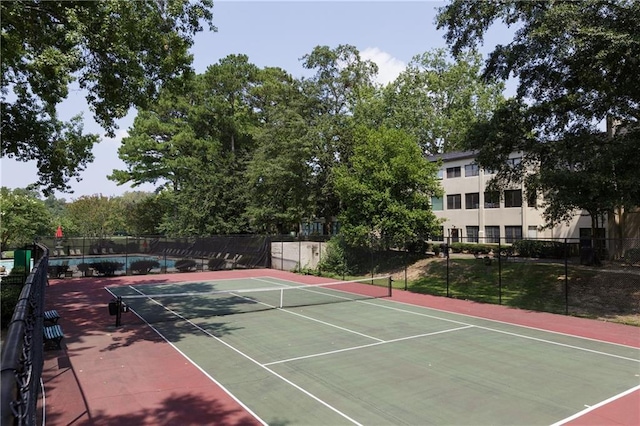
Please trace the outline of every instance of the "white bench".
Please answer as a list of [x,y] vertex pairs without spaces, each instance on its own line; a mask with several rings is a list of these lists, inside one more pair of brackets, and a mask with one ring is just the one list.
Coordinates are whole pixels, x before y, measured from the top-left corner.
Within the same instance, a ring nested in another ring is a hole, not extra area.
[[44,327],[43,331],[44,339],[45,344],[52,343],[59,349],[61,349],[61,341],[64,336],[62,330],[61,326],[56,324],[57,325],[48,326]]
[[51,323],[55,325],[59,319],[60,317],[57,311],[58,310],[49,310],[44,312],[43,317],[45,322],[47,322]]

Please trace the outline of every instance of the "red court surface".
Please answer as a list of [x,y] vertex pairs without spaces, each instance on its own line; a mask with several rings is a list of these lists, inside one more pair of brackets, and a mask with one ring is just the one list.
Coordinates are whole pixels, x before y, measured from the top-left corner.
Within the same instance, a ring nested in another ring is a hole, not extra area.
[[[243,405],[228,394],[214,380],[192,364],[178,351],[149,328],[144,326],[132,315],[124,314],[123,326],[115,328],[115,317],[108,315],[109,294],[103,288],[108,286],[266,276],[317,284],[327,279],[273,270],[238,270],[176,274],[51,280],[46,293],[47,309],[56,308],[61,316],[60,322],[65,334],[62,349],[46,351],[43,375],[46,425],[238,425],[257,425],[262,424]],[[553,314],[526,311],[500,306],[415,294],[394,289],[393,299],[397,301],[452,312],[640,348],[640,328]],[[566,423],[572,425],[640,425],[640,391],[636,391],[596,408],[586,409],[584,413]]]

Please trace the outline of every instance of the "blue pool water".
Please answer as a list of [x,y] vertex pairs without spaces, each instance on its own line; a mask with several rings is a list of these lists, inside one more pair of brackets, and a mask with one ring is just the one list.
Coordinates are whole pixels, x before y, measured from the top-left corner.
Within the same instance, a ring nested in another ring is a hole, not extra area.
[[[2,259],[4,260],[0,260],[0,266],[4,266],[6,274],[7,273],[8,273],[12,270],[14,263],[14,259]],[[33,263],[33,259],[31,259],[31,267],[33,267],[34,261]]]

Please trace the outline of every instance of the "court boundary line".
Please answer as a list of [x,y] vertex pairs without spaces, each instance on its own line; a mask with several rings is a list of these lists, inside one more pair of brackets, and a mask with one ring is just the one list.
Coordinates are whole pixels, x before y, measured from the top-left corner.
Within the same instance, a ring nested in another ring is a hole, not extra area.
[[377,342],[369,344],[346,348],[325,352],[296,357],[292,358],[265,363],[266,366],[285,363],[287,362],[312,358],[344,352],[377,346],[402,341],[409,340],[457,331],[458,331],[475,327],[470,325],[467,326],[433,332],[410,336],[407,336],[400,338]]
[[[223,385],[207,372],[180,349],[170,341],[153,325],[147,321],[134,310],[129,310],[132,312],[142,321],[175,350],[214,383],[228,395],[257,420],[264,425],[268,426],[268,423],[266,422],[241,401]],[[106,287],[104,289],[114,297],[118,297]],[[138,291],[134,288],[135,291]]]
[[[452,311],[448,311],[443,309],[413,304],[388,298],[383,298],[385,301],[406,306],[417,307],[437,312],[453,315],[482,320],[517,327],[565,336],[583,340],[607,344],[636,350],[640,351],[639,347],[613,342],[606,341],[599,339],[576,335],[563,332],[536,327],[484,317]],[[249,277],[252,279],[256,278],[261,279],[266,278],[294,283],[298,283],[295,281],[283,278],[273,277]],[[434,316],[432,318],[455,322],[462,324],[467,324],[462,322]],[[354,300],[358,302],[367,303],[367,300]],[[395,289],[393,290],[403,291],[399,289]],[[504,307],[504,305],[495,305]],[[379,306],[383,305],[375,305]]]
[[[182,315],[156,301],[149,295],[149,299],[177,317],[180,318],[202,332],[240,355],[273,375],[319,403],[349,421],[359,426],[364,426],[357,421],[303,388],[254,359],[248,355],[209,332]],[[154,327],[142,318],[142,320],[146,323],[165,340],[174,347],[174,345],[170,342]],[[130,286],[129,287],[142,295],[145,295],[134,287]],[[192,362],[183,352],[176,348],[184,356]]]
[[[524,339],[537,341],[544,343],[596,354],[625,360],[640,363],[640,359],[630,358],[618,355],[582,347],[554,341],[527,335],[506,331],[484,326],[472,324],[466,324],[492,332],[504,334]],[[452,321],[447,319],[421,313],[373,303],[366,301],[359,301],[359,302],[373,306],[409,313],[414,315],[423,316],[435,319],[439,319],[445,321]],[[581,336],[564,335],[567,337],[574,337],[581,340]],[[537,331],[545,332],[547,330],[531,328]],[[520,326],[516,324],[504,323],[506,325]],[[630,349],[637,349],[640,353],[640,349],[630,347]],[[607,342],[596,341],[600,343],[609,343]],[[413,307],[418,305],[409,305]],[[459,322],[461,324],[465,324],[467,323]]]
[[579,418],[590,412],[602,407],[608,404],[632,393],[640,389],[640,385],[639,385],[620,393],[600,402],[576,413],[573,415],[550,425],[551,426],[560,426],[565,424],[568,422]]
[[[285,362],[342,352],[403,340],[420,337],[424,335],[412,336],[369,344],[325,353],[315,354],[262,364],[236,348],[213,335],[180,314],[155,301],[151,295],[146,295],[137,289],[129,286],[135,291],[143,295],[178,317],[186,321],[196,328],[244,357],[333,411],[354,423],[359,423],[301,387],[272,370],[268,366]],[[489,331],[539,342],[554,345],[634,362],[640,362],[640,359],[635,359],[573,345],[497,329],[485,326],[476,325],[424,313],[381,304],[363,300],[353,300],[368,305],[426,317],[442,321],[457,323],[465,326],[460,328],[425,334],[424,336],[475,327]],[[487,321],[504,325],[583,340],[637,350],[637,347],[540,328],[450,311],[393,300],[388,300],[404,306],[430,310],[435,312]],[[553,424],[552,426],[559,426],[612,402],[639,389],[639,385],[600,402]],[[154,327],[135,313],[159,335],[200,370],[229,394],[233,398],[240,403],[233,395],[170,342]],[[304,315],[293,312],[285,308],[275,308],[277,309],[319,322],[330,326],[334,325]],[[272,277],[264,277],[271,279],[293,282],[294,281]],[[265,281],[278,285],[293,287],[286,284]],[[340,327],[336,327],[346,331],[350,330]],[[252,277],[250,279],[261,279]],[[259,421],[261,419],[254,415]],[[106,290],[113,294],[110,290]]]

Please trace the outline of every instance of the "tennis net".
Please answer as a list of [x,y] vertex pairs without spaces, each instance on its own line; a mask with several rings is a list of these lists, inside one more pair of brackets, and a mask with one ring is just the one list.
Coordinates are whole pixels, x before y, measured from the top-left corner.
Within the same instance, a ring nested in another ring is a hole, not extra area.
[[390,297],[392,292],[392,279],[388,276],[363,279],[297,286],[289,285],[281,285],[263,288],[247,288],[202,292],[169,292],[155,293],[149,289],[144,293],[134,287],[129,287],[128,294],[120,295],[122,303],[149,323],[177,320],[183,318],[190,319],[261,311],[337,303],[386,297]]

